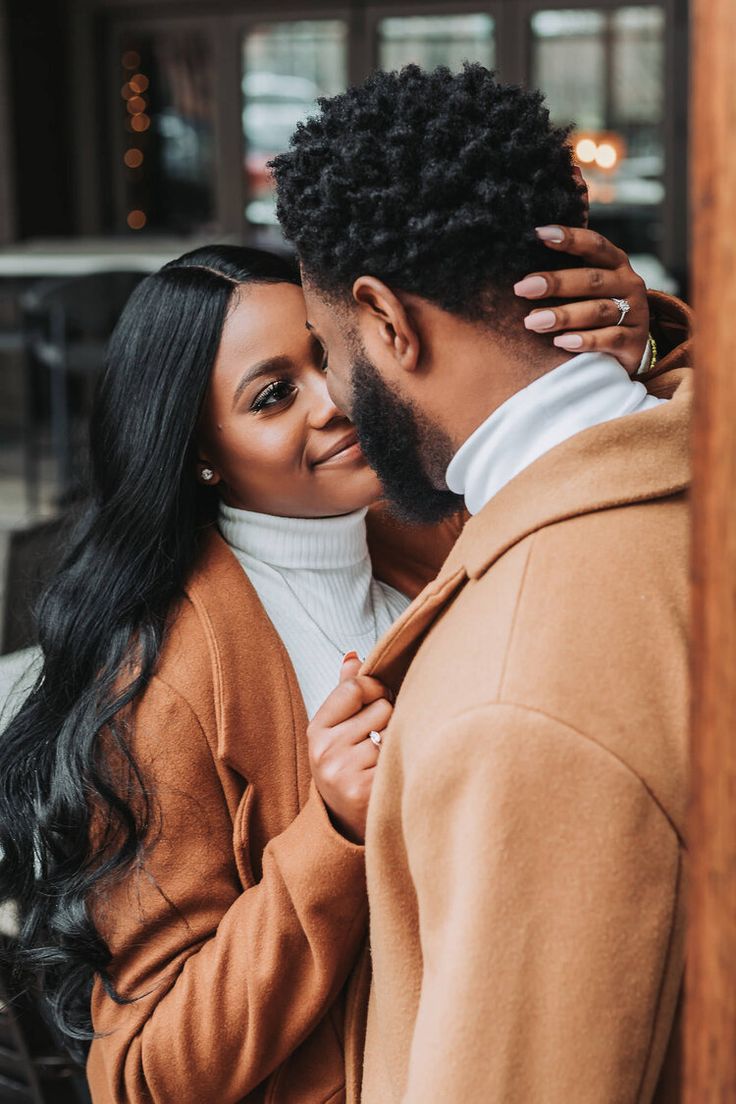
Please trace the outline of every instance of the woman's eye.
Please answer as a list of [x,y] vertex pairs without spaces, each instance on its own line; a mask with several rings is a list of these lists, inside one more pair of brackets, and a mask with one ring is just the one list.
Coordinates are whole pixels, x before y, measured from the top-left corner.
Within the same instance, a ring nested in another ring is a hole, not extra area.
[[276,380],[265,387],[254,400],[251,406],[251,410],[257,412],[281,402],[290,397],[294,390],[294,384],[288,380]]

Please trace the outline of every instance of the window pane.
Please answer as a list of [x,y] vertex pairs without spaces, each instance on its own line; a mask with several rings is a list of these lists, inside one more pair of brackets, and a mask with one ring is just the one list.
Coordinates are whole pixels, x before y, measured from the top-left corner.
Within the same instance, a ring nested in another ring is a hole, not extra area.
[[243,128],[246,148],[245,163],[247,194],[245,217],[251,225],[258,227],[277,226],[272,187],[266,164],[276,153],[286,149],[297,124],[314,110],[317,97],[334,95],[345,89],[347,82],[347,26],[341,19],[260,24],[245,36],[242,49],[243,65]]
[[167,31],[126,36],[121,53],[121,123],[124,131],[123,162],[118,171],[124,173],[125,220],[131,230],[155,230],[186,234],[211,229],[214,219],[214,153],[213,126],[214,108],[209,45],[205,36],[197,31]]
[[663,128],[664,98],[664,12],[659,6],[628,6],[609,10],[550,10],[536,13],[531,19],[533,84],[545,93],[555,122],[575,125],[573,142],[590,190],[591,224],[635,255],[658,256],[661,241],[664,162]]
[[533,83],[545,93],[553,117],[558,120],[575,121],[580,129],[602,129],[605,125],[605,51],[604,42],[605,14],[594,11],[573,11],[563,10],[538,12],[532,18],[533,56]]
[[660,8],[623,8],[616,12],[613,19],[614,50],[612,72],[613,117],[621,124],[659,124],[663,114],[664,26],[664,13]]
[[480,61],[491,69],[495,63],[494,20],[484,13],[463,15],[393,17],[382,19],[379,26],[379,68],[394,70],[413,62],[425,68],[433,68],[443,64],[458,71],[465,60]]

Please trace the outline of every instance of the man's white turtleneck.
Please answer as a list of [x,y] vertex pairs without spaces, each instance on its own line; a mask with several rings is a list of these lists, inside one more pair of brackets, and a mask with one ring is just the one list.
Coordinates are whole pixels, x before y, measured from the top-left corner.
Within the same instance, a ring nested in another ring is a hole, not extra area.
[[577,434],[596,425],[649,409],[663,401],[649,395],[643,384],[632,379],[616,359],[605,354],[587,353],[575,356],[516,393],[489,416],[464,443],[451,461],[446,474],[447,486],[455,493],[463,496],[469,513],[476,514],[512,479],[548,451]]
[[364,657],[408,604],[408,599],[392,588],[373,579],[372,567],[367,545],[364,509],[339,517],[313,519],[285,518],[220,506],[219,529],[246,572],[291,658],[310,719],[337,684],[342,655],[352,649]]

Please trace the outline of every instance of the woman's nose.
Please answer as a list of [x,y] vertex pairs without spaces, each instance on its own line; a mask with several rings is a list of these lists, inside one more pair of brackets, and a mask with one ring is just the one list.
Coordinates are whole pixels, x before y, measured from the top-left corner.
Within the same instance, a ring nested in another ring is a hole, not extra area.
[[346,418],[344,414],[337,406],[331,398],[324,375],[320,373],[319,378],[315,381],[312,406],[310,412],[310,420],[313,427],[318,429],[323,428],[337,418]]

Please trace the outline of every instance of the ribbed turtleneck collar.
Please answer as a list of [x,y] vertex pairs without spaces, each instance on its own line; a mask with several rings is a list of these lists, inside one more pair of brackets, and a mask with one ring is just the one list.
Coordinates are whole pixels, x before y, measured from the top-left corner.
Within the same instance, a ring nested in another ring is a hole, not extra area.
[[368,555],[365,520],[367,512],[366,508],[338,517],[308,519],[274,516],[238,509],[221,504],[218,524],[224,539],[235,550],[278,568],[319,570],[345,568],[362,562]]
[[514,395],[488,417],[459,449],[447,469],[446,482],[452,491],[463,496],[469,513],[476,514],[512,479],[548,451],[579,433],[596,425],[647,409],[661,401],[648,394],[642,383],[632,380],[619,362],[613,357],[598,353],[579,354],[536,380]]

